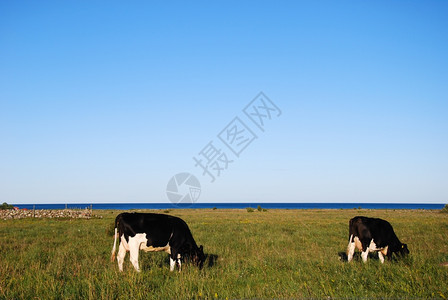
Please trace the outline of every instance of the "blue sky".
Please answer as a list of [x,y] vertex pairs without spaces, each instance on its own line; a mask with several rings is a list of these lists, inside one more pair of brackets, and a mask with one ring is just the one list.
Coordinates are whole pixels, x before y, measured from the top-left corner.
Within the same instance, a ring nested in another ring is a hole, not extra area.
[[[448,3],[444,1],[289,1],[220,1],[153,3],[149,2],[73,1],[1,1],[0,9],[0,202],[27,203],[167,202],[166,187],[170,177],[181,172],[189,172],[198,178],[202,186],[201,202],[341,202],[448,203]],[[237,158],[219,142],[217,135],[238,115],[259,137]],[[192,160],[211,140],[234,161],[212,184]],[[282,115],[267,122],[265,132],[260,132],[241,111],[261,90],[281,109]]]

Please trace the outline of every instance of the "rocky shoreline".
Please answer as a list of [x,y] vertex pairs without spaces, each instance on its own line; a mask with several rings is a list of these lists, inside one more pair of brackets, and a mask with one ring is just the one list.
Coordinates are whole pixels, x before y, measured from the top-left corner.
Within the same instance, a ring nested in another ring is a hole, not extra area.
[[94,215],[91,209],[77,209],[49,210],[30,210],[18,209],[20,210],[10,209],[0,210],[0,219],[6,220],[11,219],[36,218],[60,218],[81,219],[100,218],[102,216]]

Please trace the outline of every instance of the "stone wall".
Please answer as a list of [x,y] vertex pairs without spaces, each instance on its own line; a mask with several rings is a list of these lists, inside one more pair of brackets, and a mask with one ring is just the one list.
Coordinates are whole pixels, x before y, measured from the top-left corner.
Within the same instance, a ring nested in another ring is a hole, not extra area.
[[0,219],[6,220],[9,219],[35,218],[72,218],[70,219],[79,218],[83,219],[98,218],[102,217],[93,214],[92,210],[88,209],[80,210],[82,209],[74,209],[52,210],[25,210],[21,209],[21,210],[8,209],[6,210],[0,210]]

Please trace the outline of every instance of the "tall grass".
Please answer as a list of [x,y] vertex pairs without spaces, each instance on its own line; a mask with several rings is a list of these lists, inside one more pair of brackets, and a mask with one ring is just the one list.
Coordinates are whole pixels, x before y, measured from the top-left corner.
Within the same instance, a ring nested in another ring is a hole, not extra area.
[[[324,298],[328,297],[345,298],[361,297],[372,298],[448,298],[448,268],[440,264],[448,261],[448,215],[432,211],[384,210],[273,210],[249,213],[245,210],[173,210],[168,213],[183,218],[188,224],[198,244],[203,244],[208,257],[204,269],[200,270],[190,265],[185,265],[181,273],[169,271],[169,261],[166,253],[140,253],[141,274],[135,272],[127,255],[123,273],[119,273],[116,262],[109,262],[113,239],[109,232],[117,211],[99,211],[104,219],[77,220],[29,219],[0,221],[0,298],[76,299],[80,298],[99,299],[134,298],[138,299],[169,298],[230,298]],[[383,218],[390,221],[401,241],[407,244],[412,254],[406,259],[381,264],[374,254],[365,265],[359,259],[349,263],[340,260],[339,252],[345,252],[348,240],[348,220],[356,215],[363,215]]]

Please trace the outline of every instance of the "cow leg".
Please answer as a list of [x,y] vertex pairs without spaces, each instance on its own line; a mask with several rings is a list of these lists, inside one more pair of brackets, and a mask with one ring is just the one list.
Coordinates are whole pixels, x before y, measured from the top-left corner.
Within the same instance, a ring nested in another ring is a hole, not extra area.
[[176,263],[179,267],[179,273],[181,270],[181,259],[180,261],[181,255],[176,251],[172,249],[171,249],[172,251],[170,255],[170,271],[174,271],[174,270]]
[[179,272],[181,272],[181,256],[179,253],[177,256],[177,263],[179,267]]
[[384,257],[381,251],[378,252],[379,259],[381,263],[384,263]]
[[355,249],[355,243],[353,237],[353,235],[351,235],[349,241],[347,248],[347,259],[349,263],[353,258],[354,253]]
[[179,273],[181,270],[181,265],[180,254],[177,259],[174,259],[170,257],[170,270],[171,272],[174,271],[176,264],[177,264],[179,268]]
[[366,250],[361,253],[361,256],[364,263],[366,263],[368,258],[369,250],[369,248],[366,249]]
[[124,259],[126,255],[126,250],[124,244],[121,242],[119,246],[119,250],[118,252],[117,259],[119,270],[119,271],[123,271],[123,265]]
[[141,272],[140,271],[138,263],[138,260],[140,244],[140,240],[136,238],[129,238],[130,257],[130,260],[132,264],[137,272]]
[[392,260],[392,251],[388,248],[385,255],[386,255],[386,256],[389,262],[390,261]]
[[174,271],[175,266],[176,262],[176,261],[171,258],[171,255],[170,258],[170,270],[171,272]]
[[363,240],[361,241],[362,245],[362,252],[361,254],[362,260],[365,264],[367,262],[369,251],[370,253],[370,242],[368,245],[365,240]]

